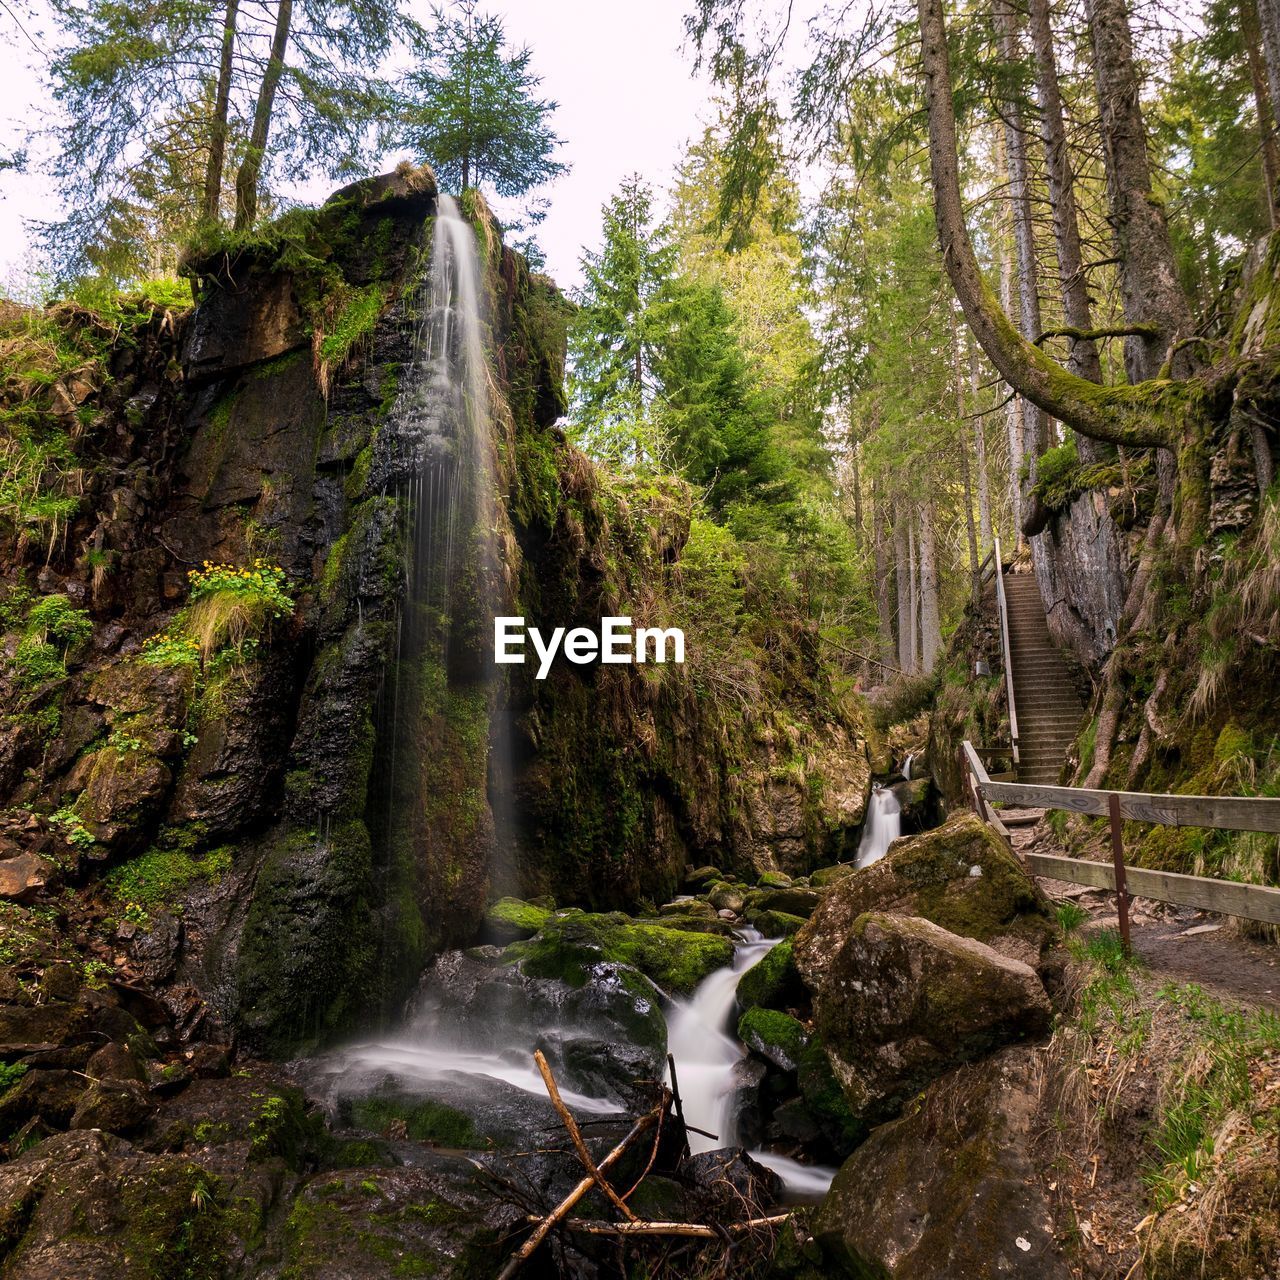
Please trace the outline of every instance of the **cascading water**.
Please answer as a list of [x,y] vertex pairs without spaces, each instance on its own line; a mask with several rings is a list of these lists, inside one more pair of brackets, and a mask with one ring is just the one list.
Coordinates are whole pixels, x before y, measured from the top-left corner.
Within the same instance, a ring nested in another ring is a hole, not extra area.
[[868,866],[885,856],[890,844],[901,835],[901,805],[890,789],[877,785],[873,790],[869,800],[867,814],[855,865],[860,868]]
[[[386,930],[404,937],[418,927],[404,918],[406,900],[430,901],[430,924],[442,940],[463,914],[446,895],[455,890],[474,903],[487,887],[498,893],[509,891],[513,822],[501,798],[509,794],[509,739],[504,695],[484,644],[494,616],[505,611],[505,577],[498,535],[497,466],[482,313],[481,275],[474,232],[453,198],[441,194],[433,228],[428,272],[416,300],[421,314],[413,363],[402,372],[401,389],[377,443],[374,466],[386,495],[399,500],[404,527],[403,586],[394,649],[379,698],[370,815],[371,837],[386,866]],[[487,724],[490,732],[458,734],[455,724]],[[440,793],[452,793],[452,804],[441,804]],[[457,798],[482,797],[467,807]]]
[[[748,1052],[727,1030],[731,1024],[738,982],[779,940],[765,939],[755,930],[743,930],[732,964],[713,973],[702,982],[687,1001],[674,1000],[667,1014],[669,1051],[674,1060],[686,1123],[706,1133],[688,1133],[690,1150],[695,1153],[736,1145],[735,1094],[737,1087],[733,1068]],[[797,1199],[813,1199],[824,1195],[837,1171],[825,1167],[806,1165],[771,1152],[756,1150],[750,1156],[779,1175],[789,1195]]]
[[905,759],[903,770],[903,776],[905,781],[911,781],[911,774],[912,764],[915,757],[914,753],[908,753]]

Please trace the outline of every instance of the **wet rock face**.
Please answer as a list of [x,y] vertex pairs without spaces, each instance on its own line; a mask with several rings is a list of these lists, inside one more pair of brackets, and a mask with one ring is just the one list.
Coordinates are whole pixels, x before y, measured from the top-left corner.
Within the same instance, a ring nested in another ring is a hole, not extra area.
[[954,1066],[982,1056],[1005,1043],[1042,1034],[1051,1022],[1051,1006],[1039,978],[1031,968],[973,940],[956,936],[921,918],[869,913],[857,919],[815,999],[815,1022],[854,1116],[870,1125],[893,1115],[922,1088]]
[[827,889],[807,925],[796,935],[795,960],[808,987],[818,993],[824,989],[832,965],[859,916],[871,910],[922,917],[953,933],[974,938],[1028,963],[1036,964],[1054,929],[1047,901],[1007,847],[974,814],[961,814],[933,831],[896,841],[882,860],[843,878]]
[[1050,1229],[1051,1215],[1032,1162],[1033,1123],[1038,1097],[1034,1052],[1012,1047],[984,1062],[966,1066],[935,1082],[905,1117],[877,1129],[843,1166],[813,1223],[814,1234],[830,1259],[853,1275],[872,1275],[897,1280],[991,1280],[1020,1276],[1028,1280],[1065,1280],[1071,1273],[1058,1255]]

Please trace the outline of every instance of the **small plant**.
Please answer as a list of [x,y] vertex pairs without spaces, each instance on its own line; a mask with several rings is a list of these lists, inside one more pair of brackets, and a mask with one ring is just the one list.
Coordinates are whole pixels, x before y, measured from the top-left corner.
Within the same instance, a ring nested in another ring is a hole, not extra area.
[[1070,934],[1077,930],[1088,918],[1088,914],[1078,903],[1067,901],[1059,904],[1056,913],[1058,924],[1064,934]]
[[142,750],[144,744],[141,739],[125,733],[119,728],[112,730],[108,738],[108,745],[119,751],[135,752]]
[[195,639],[179,631],[166,630],[143,641],[141,660],[151,665],[166,667],[185,666],[199,667],[200,661],[200,648]]
[[202,661],[207,662],[214,653],[226,648],[240,655],[247,640],[267,630],[272,622],[291,615],[294,605],[284,570],[257,558],[249,568],[206,562],[203,568],[189,572],[191,594],[183,625],[184,631],[196,641]]
[[100,990],[105,986],[108,979],[114,972],[113,966],[101,960],[92,959],[85,962],[83,966],[83,974],[87,985],[94,990]]
[[50,821],[61,828],[64,838],[76,849],[84,850],[96,844],[96,839],[85,826],[79,814],[69,807],[64,807],[50,815]]
[[10,1064],[0,1063],[0,1095],[2,1095],[15,1085],[26,1073],[28,1069],[27,1064],[19,1062]]

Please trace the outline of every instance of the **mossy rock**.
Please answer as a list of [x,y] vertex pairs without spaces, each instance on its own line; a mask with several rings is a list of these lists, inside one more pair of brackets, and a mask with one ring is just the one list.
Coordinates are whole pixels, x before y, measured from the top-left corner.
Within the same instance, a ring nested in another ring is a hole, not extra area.
[[760,874],[757,883],[759,887],[769,889],[783,889],[791,887],[792,883],[791,877],[782,872],[776,871],[767,871]]
[[779,912],[808,919],[816,909],[821,899],[821,892],[815,888],[791,887],[755,891],[749,896],[748,905],[752,910]]
[[721,919],[713,909],[709,915],[667,915],[659,917],[637,917],[634,922],[638,925],[648,925],[686,932],[709,934],[732,939],[736,928],[732,922]]
[[487,1146],[484,1138],[478,1133],[471,1117],[453,1107],[433,1099],[412,1098],[381,1094],[353,1101],[350,1105],[351,1120],[357,1127],[386,1136],[400,1125],[404,1126],[404,1135],[411,1140],[457,1149],[479,1149]]
[[837,863],[827,867],[820,868],[812,873],[809,878],[811,887],[822,889],[838,882],[855,873],[858,868],[852,863]]
[[[688,899],[667,903],[660,907],[658,914],[664,918],[677,918],[685,916],[707,918],[715,918],[716,910],[709,902],[696,898]],[[670,927],[680,927],[674,924]]]
[[796,1069],[809,1040],[803,1024],[786,1013],[753,1006],[740,1018],[737,1030],[738,1038],[757,1054],[784,1071],[791,1071]]
[[791,938],[806,924],[805,918],[780,911],[766,910],[748,910],[745,917],[748,923],[767,938]]
[[805,1109],[831,1147],[840,1155],[849,1153],[867,1133],[868,1126],[853,1114],[819,1036],[813,1036],[806,1048],[801,1051],[797,1071],[797,1082]]
[[866,912],[891,912],[925,919],[954,934],[984,942],[1027,963],[1035,964],[1057,933],[1048,901],[1011,851],[989,827],[969,812],[932,831],[898,840],[884,858],[829,887],[796,941],[795,956],[802,976],[811,990],[821,990],[831,963],[849,937],[856,920]]
[[514,897],[504,897],[495,902],[487,911],[485,919],[485,936],[499,943],[505,943],[531,937],[541,929],[552,915],[552,911]]
[[711,883],[724,880],[724,873],[718,868],[708,865],[691,870],[685,877],[685,884],[695,889],[701,887],[704,891]]
[[794,960],[793,943],[785,939],[769,950],[764,957],[744,973],[737,986],[736,995],[738,1008],[743,1011],[756,1007],[779,1010],[795,1006],[805,999],[806,993]]
[[737,886],[728,884],[719,884],[712,889],[708,896],[709,905],[717,911],[728,910],[736,914],[742,911],[747,901],[747,896],[743,889]]
[[514,944],[506,950],[509,958],[520,960],[523,972],[532,977],[556,978],[578,988],[587,983],[593,965],[606,961],[632,966],[663,990],[675,994],[688,994],[713,971],[733,963],[734,945],[726,939],[705,933],[688,932],[660,925],[638,923],[619,913],[601,915],[580,913],[552,917],[534,939]]

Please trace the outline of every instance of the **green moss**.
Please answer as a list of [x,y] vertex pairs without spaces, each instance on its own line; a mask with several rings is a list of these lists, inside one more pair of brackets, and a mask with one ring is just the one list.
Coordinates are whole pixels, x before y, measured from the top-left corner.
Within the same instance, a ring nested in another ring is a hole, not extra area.
[[684,932],[660,926],[636,924],[621,914],[600,915],[574,914],[550,919],[535,939],[508,947],[508,955],[521,961],[523,970],[531,976],[556,978],[578,987],[586,982],[591,966],[603,960],[633,966],[668,993],[687,994],[710,973],[732,962],[734,947],[728,940],[708,934]]
[[748,909],[746,916],[748,923],[768,938],[790,938],[806,924],[806,918],[779,910],[763,909]]
[[487,1145],[482,1136],[477,1133],[473,1121],[462,1112],[437,1101],[397,1098],[382,1095],[359,1100],[352,1105],[353,1124],[373,1132],[386,1134],[394,1122],[404,1122],[407,1138],[457,1149],[479,1149]]
[[301,1090],[289,1087],[278,1087],[268,1094],[254,1095],[260,1099],[258,1113],[249,1125],[249,1158],[258,1161],[279,1158],[292,1170],[299,1171],[312,1161],[324,1144],[324,1124],[322,1116],[308,1113],[305,1097]]
[[103,880],[113,897],[121,904],[133,904],[145,911],[174,908],[185,890],[198,881],[216,883],[230,870],[232,859],[231,847],[220,847],[198,857],[183,847],[169,848],[154,847],[145,853],[111,870]]
[[785,1013],[765,1008],[755,1007],[747,1010],[740,1019],[737,1028],[738,1038],[758,1053],[781,1066],[798,1065],[810,1039],[802,1023]]
[[336,366],[344,361],[359,341],[371,334],[387,303],[388,290],[385,285],[374,283],[363,289],[353,289],[343,298],[335,316],[328,326],[320,347],[321,359]]
[[805,993],[794,959],[792,942],[788,939],[777,944],[760,960],[744,973],[738,984],[736,995],[738,1007],[745,1010],[755,1007],[771,1009],[784,1009],[796,1005],[804,999]]
[[533,936],[544,926],[553,913],[549,910],[512,897],[505,897],[494,903],[489,909],[486,918],[488,924],[509,936]]

